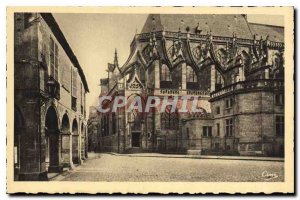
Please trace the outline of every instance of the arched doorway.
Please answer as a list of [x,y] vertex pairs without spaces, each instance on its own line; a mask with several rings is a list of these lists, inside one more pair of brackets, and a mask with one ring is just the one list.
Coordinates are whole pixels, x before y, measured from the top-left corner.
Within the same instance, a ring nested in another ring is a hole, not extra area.
[[72,125],[72,160],[74,164],[79,164],[79,139],[78,128],[78,124],[76,119],[74,119]]
[[20,149],[21,137],[24,125],[24,120],[22,115],[18,107],[15,106],[14,113],[14,180],[18,180],[19,173],[20,169]]
[[55,110],[53,106],[51,106],[47,111],[46,115],[45,126],[46,139],[47,143],[46,148],[47,148],[46,155],[46,162],[48,165],[48,172],[58,172],[60,171],[59,162],[59,135],[58,122],[58,118]]

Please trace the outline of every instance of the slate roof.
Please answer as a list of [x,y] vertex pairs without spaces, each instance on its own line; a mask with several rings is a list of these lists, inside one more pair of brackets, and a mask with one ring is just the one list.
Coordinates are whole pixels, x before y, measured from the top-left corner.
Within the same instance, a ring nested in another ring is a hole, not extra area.
[[236,33],[238,38],[252,39],[253,35],[250,30],[249,25],[245,17],[242,15],[236,14],[238,15],[214,14],[162,14],[150,14],[147,19],[141,33],[145,33],[153,31],[154,25],[156,31],[162,31],[162,30],[174,32],[178,32],[180,26],[182,32],[186,32],[186,27],[189,27],[191,33],[195,33],[195,28],[197,27],[197,23],[199,23],[199,26],[202,31],[201,34],[206,34],[211,30],[213,35],[217,36],[232,37],[233,33]]
[[87,82],[85,76],[81,67],[79,63],[77,58],[73,52],[67,41],[60,28],[55,19],[51,13],[40,13],[43,18],[53,33],[60,44],[75,67],[77,68],[85,89],[88,93],[89,91],[89,90]]
[[284,27],[278,26],[269,25],[253,23],[249,23],[249,25],[253,33],[258,35],[257,39],[260,39],[260,36],[262,36],[264,40],[268,34],[269,37],[270,42],[271,41],[278,42],[284,42]]

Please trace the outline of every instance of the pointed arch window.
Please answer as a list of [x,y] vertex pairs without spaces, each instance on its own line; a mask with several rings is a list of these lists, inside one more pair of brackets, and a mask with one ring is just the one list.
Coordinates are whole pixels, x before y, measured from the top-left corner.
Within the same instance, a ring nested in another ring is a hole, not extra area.
[[187,75],[186,73],[187,82],[192,83],[196,83],[197,81],[197,76],[195,72],[191,66],[187,66]]
[[160,78],[161,76],[161,81],[172,81],[171,78],[171,77],[170,71],[167,65],[165,64],[164,63],[161,67],[161,74]]
[[178,128],[179,119],[178,118],[178,114],[175,110],[175,112],[171,112],[171,106],[169,106],[165,109],[167,110],[163,113],[161,113],[161,129],[164,130],[168,129],[169,130],[177,130]]

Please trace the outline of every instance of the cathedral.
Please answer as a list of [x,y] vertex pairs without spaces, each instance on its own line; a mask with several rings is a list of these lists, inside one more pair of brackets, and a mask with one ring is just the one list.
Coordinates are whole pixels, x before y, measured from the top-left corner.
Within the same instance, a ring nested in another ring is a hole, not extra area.
[[[239,155],[262,156],[284,156],[284,27],[252,23],[247,20],[247,15],[187,14],[150,14],[147,19],[140,33],[135,35],[130,45],[130,53],[127,60],[123,65],[119,65],[116,49],[113,63],[108,63],[108,77],[100,80],[101,90],[100,96],[124,96],[129,102],[137,96],[141,97],[142,101],[146,102],[149,96],[155,96],[162,99],[166,97],[171,100],[177,97],[191,96],[197,99],[197,111],[178,112],[178,107],[172,113],[169,106],[162,112],[155,108],[148,112],[140,112],[135,109],[128,113],[125,109],[119,109],[115,112],[99,113],[98,140],[98,151],[113,151],[121,153],[150,152],[199,154],[204,155]],[[99,106],[108,107],[113,106],[111,101],[106,101]],[[187,105],[191,104],[193,98],[188,100]]]

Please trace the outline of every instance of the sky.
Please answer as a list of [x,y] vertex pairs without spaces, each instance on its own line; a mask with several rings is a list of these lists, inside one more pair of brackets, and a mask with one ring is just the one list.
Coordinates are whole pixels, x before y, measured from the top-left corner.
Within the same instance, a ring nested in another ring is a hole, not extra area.
[[[53,15],[60,27],[77,58],[85,74],[90,91],[87,95],[87,108],[92,105],[97,105],[98,99],[100,92],[100,78],[107,78],[107,73],[106,71],[108,62],[113,62],[115,49],[117,49],[120,68],[125,62],[129,56],[130,48],[130,44],[135,34],[140,32],[146,20],[147,16],[146,14],[79,14],[53,13]],[[248,21],[258,23],[283,26],[283,17],[271,15],[266,16],[256,15],[248,15]]]

